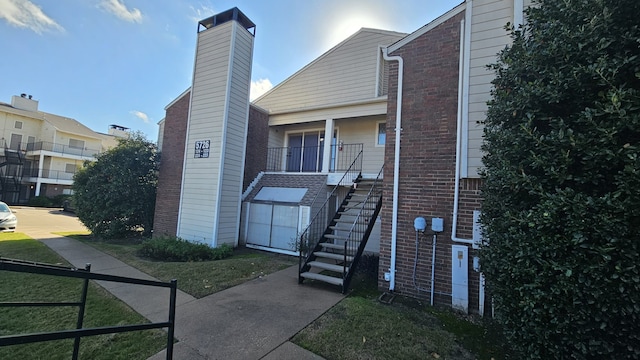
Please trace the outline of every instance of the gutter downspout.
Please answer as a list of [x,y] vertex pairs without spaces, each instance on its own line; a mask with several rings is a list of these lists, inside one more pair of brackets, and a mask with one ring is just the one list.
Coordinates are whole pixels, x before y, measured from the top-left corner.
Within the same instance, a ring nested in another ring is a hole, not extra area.
[[393,197],[392,226],[391,252],[390,261],[390,278],[389,291],[393,292],[395,288],[396,254],[398,224],[397,226],[398,210],[399,169],[400,163],[400,147],[401,119],[402,101],[403,79],[403,59],[399,56],[389,56],[387,52],[388,50],[386,47],[382,49],[384,59],[387,61],[398,61],[398,78],[397,93],[396,116],[395,138],[394,169]]
[[461,172],[461,160],[462,140],[463,134],[462,129],[463,121],[468,121],[468,113],[469,91],[467,79],[469,72],[470,42],[470,26],[464,26],[471,23],[471,16],[472,0],[467,0],[465,15],[466,19],[461,21],[461,27],[459,73],[458,104],[457,125],[456,157],[454,201],[452,224],[451,240],[455,242],[470,244],[474,244],[473,239],[465,239],[456,237],[457,231],[458,208],[459,198],[459,191]]

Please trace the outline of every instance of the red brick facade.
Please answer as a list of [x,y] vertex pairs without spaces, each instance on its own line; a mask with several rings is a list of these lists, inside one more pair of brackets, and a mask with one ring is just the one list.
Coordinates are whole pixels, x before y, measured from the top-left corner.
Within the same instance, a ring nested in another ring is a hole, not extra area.
[[268,141],[269,128],[268,123],[269,118],[267,111],[255,106],[250,105],[249,112],[249,122],[247,134],[246,150],[245,165],[243,183],[243,192],[247,188],[260,172],[266,169]]
[[[165,235],[176,235],[184,158],[185,144],[190,101],[190,92],[188,92],[166,109],[158,187],[154,219],[154,236]],[[243,184],[243,191],[260,172],[266,168],[266,152],[268,137],[268,115],[266,111],[254,106],[250,106],[245,165]]]
[[159,176],[155,211],[153,236],[166,235],[176,236],[177,225],[183,166],[185,145],[190,99],[190,92],[188,92],[166,109]]
[[[416,252],[416,232],[414,228],[414,219],[419,216],[428,220],[427,234],[431,234],[431,218],[438,217],[444,219],[444,232],[438,234],[435,267],[435,303],[451,305],[451,245],[463,245],[450,240],[454,201],[460,46],[460,22],[464,16],[463,11],[390,54],[402,56],[404,63],[404,72],[399,180],[398,223],[396,258],[395,293],[429,300],[430,293],[416,288],[430,289],[432,235],[421,236],[419,243],[419,258],[414,282],[414,268]],[[389,271],[391,254],[394,159],[397,90],[398,86],[398,63],[394,61],[391,65],[389,77],[383,207],[381,213],[382,221],[380,255],[379,284],[381,290],[389,290],[389,282],[384,280],[384,273]],[[479,209],[479,179],[461,179],[460,184],[460,195],[457,238],[471,238],[473,210]],[[469,247],[469,310],[478,309],[478,275],[471,264],[474,253]]]

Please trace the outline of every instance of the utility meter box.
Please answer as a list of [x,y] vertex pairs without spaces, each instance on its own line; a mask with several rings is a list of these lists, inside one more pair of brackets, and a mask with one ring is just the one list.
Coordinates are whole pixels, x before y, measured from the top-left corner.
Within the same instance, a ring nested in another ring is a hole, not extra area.
[[437,232],[443,232],[444,224],[444,222],[443,218],[432,218],[432,231]]

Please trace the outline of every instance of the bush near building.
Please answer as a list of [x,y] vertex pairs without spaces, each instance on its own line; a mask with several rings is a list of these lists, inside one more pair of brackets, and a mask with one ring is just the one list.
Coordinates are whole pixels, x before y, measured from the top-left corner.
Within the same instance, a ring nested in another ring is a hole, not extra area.
[[106,238],[137,236],[148,236],[153,228],[153,223],[158,177],[159,155],[155,145],[147,140],[140,134],[131,134],[129,138],[119,140],[119,145],[99,155],[94,162],[85,162],[84,167],[75,174],[73,188],[74,192],[73,199],[74,209],[77,216],[94,235]]
[[503,323],[508,341],[522,359],[640,359],[640,163],[640,29],[637,17],[640,12],[638,0],[582,0],[570,1],[540,0],[526,12],[526,25],[512,32],[513,43],[499,54],[498,63],[492,66],[497,75],[485,125],[483,211],[482,220],[486,242],[481,251],[483,269],[499,320]]

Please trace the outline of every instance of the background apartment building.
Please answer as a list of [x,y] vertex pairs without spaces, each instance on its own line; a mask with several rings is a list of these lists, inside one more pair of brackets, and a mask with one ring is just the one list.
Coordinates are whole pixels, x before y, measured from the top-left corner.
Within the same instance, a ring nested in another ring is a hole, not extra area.
[[26,203],[31,197],[38,196],[51,197],[62,194],[71,194],[74,173],[82,167],[85,160],[94,161],[96,155],[116,145],[118,137],[128,136],[128,129],[117,125],[111,125],[108,134],[95,132],[74,119],[44,112],[38,110],[38,101],[33,99],[31,95],[22,94],[18,96],[12,96],[11,104],[0,102],[0,200],[12,204]]

